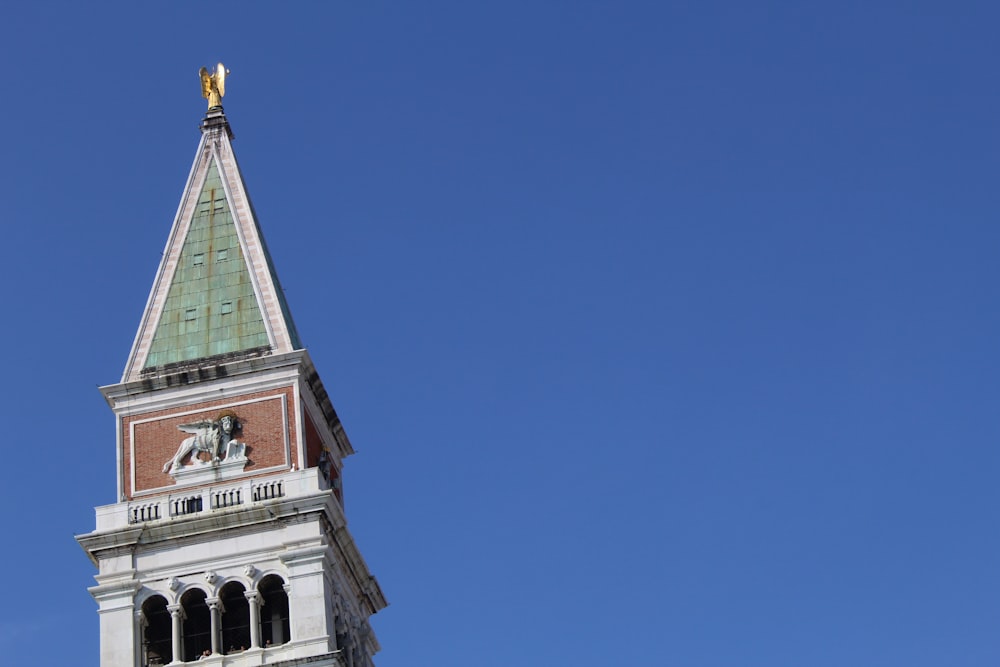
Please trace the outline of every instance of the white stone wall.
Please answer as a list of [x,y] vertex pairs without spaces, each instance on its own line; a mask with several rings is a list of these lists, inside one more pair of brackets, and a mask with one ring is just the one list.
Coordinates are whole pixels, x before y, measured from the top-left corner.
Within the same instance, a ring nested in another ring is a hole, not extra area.
[[328,655],[336,651],[335,609],[358,631],[362,626],[367,634],[367,617],[375,611],[369,604],[371,590],[367,590],[368,571],[347,532],[342,511],[317,468],[280,475],[283,497],[214,510],[206,504],[204,510],[190,515],[136,523],[131,507],[144,501],[128,502],[97,508],[98,531],[78,538],[99,564],[98,586],[91,588],[101,615],[101,667],[134,667],[139,664],[141,633],[139,614],[146,599],[161,594],[169,606],[178,604],[186,592],[196,587],[215,599],[224,585],[235,580],[252,592],[266,575],[277,574],[285,583],[289,601],[290,641],[280,646],[250,650],[237,656],[217,656],[223,665],[274,664],[284,660]]

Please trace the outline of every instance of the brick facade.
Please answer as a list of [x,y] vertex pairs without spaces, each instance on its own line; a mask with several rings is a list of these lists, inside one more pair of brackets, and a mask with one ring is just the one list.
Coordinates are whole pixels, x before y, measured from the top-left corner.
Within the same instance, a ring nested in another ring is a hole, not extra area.
[[[218,400],[201,402],[170,409],[127,416],[122,418],[123,457],[125,478],[124,488],[127,498],[132,498],[134,494],[156,490],[171,491],[175,485],[173,477],[163,472],[164,464],[171,459],[188,434],[178,429],[178,425],[205,420],[215,420],[224,412],[236,413],[243,428],[235,437],[247,445],[248,463],[244,471],[248,475],[278,466],[302,465],[297,459],[296,408],[293,387],[286,387],[267,391],[233,396]],[[133,450],[135,454],[134,468],[132,458]]]
[[311,467],[319,465],[320,455],[322,451],[322,442],[319,433],[307,411],[304,415],[304,424],[306,447],[306,452],[307,466]]

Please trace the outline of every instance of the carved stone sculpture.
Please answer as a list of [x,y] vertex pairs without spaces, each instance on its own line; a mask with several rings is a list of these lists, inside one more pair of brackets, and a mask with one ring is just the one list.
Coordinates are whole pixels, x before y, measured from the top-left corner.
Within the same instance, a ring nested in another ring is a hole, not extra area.
[[184,467],[182,462],[186,456],[191,455],[191,465],[204,464],[197,456],[202,452],[210,454],[212,464],[216,464],[221,460],[245,458],[245,445],[233,439],[233,432],[241,427],[235,415],[226,413],[215,420],[208,420],[178,425],[179,430],[192,434],[183,440],[174,456],[164,464],[163,472],[172,474]]

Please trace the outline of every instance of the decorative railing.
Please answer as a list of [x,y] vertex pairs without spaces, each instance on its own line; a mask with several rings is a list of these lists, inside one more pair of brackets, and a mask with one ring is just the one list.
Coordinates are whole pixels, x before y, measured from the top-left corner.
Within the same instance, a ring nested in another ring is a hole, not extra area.
[[239,487],[220,490],[213,490],[210,495],[211,497],[211,509],[217,509],[231,507],[243,504],[243,490]]
[[135,524],[186,517],[206,512],[221,511],[268,501],[311,494],[330,489],[330,484],[317,467],[267,477],[247,479],[237,484],[229,483],[223,486],[212,486],[182,490],[165,496],[146,498],[97,508],[98,530],[109,529],[131,524]]
[[161,518],[160,505],[157,501],[150,503],[135,503],[130,505],[129,510],[129,523],[139,523],[149,521],[157,520]]
[[170,516],[181,516],[201,512],[204,506],[202,495],[186,495],[181,497],[171,497],[169,500]]
[[283,483],[281,479],[268,481],[253,485],[253,499],[255,502],[283,497],[284,496]]

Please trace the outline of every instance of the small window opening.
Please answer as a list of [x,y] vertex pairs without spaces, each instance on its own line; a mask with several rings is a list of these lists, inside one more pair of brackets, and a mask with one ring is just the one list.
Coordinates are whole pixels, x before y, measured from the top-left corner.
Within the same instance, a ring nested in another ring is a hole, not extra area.
[[194,308],[185,310],[185,321],[192,321],[196,319],[197,309]]
[[221,311],[220,309],[221,314],[228,314],[232,313],[233,308],[232,306],[232,302],[223,302],[221,305]]
[[198,266],[203,265],[205,257],[204,253],[198,253],[193,256],[193,265]]
[[217,261],[223,261],[228,259],[228,249],[221,249],[217,251]]
[[337,649],[343,650],[347,648],[347,644],[348,628],[341,614],[337,613],[335,617],[335,640]]
[[261,640],[265,646],[272,646],[287,643],[290,639],[289,607],[287,594],[284,588],[284,581],[276,575],[270,575],[261,580],[258,589],[262,599],[261,612]]

